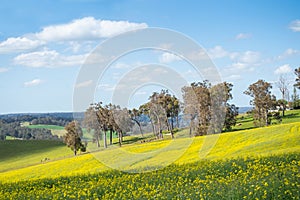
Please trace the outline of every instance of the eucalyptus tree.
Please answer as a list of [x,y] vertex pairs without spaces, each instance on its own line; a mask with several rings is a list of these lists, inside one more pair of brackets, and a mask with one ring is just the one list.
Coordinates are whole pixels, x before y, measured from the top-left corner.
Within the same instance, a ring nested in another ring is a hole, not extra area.
[[275,96],[271,94],[272,85],[269,83],[263,80],[258,80],[258,81],[250,85],[246,91],[244,92],[245,94],[250,96],[253,98],[250,102],[250,104],[255,106],[254,113],[254,122],[256,126],[262,126],[266,125],[266,126],[270,124],[270,117],[268,114],[269,110],[273,108],[275,104],[276,100]]
[[280,91],[282,96],[282,99],[278,101],[278,103],[282,110],[282,116],[285,116],[285,112],[287,105],[288,101],[286,100],[288,100],[289,92],[288,88],[289,84],[288,79],[281,75],[279,79],[276,83],[276,85]]
[[86,150],[86,148],[81,141],[81,138],[83,135],[82,129],[77,121],[72,121],[65,126],[66,133],[64,137],[64,143],[66,143],[68,147],[70,147],[76,157],[78,151],[81,150],[79,151],[85,152]]
[[94,105],[91,105],[86,111],[84,117],[83,123],[86,128],[87,128],[88,132],[93,132],[93,137],[96,142],[98,148],[99,146],[100,148],[101,131],[102,127],[101,122],[98,118],[97,116],[97,112],[99,112]]
[[154,123],[155,121],[153,115],[153,113],[150,108],[151,108],[151,102],[146,102],[148,103],[145,103],[141,105],[140,104],[139,110],[143,115],[148,116],[152,129],[154,136],[157,136],[157,131]]
[[142,136],[143,138],[143,131],[141,127],[141,123],[140,118],[141,120],[141,115],[143,114],[143,110],[142,109],[138,109],[134,108],[132,110],[128,110],[131,120],[135,122],[138,126],[140,131],[140,133]]
[[196,132],[193,134],[197,136],[201,135],[205,135],[208,133],[208,129],[211,117],[211,113],[210,106],[211,106],[210,93],[211,83],[210,85],[208,81],[205,81],[201,82],[193,82],[190,86],[186,86],[182,88],[184,103],[184,114],[189,117],[190,123],[190,135],[192,135],[192,131],[194,128]]

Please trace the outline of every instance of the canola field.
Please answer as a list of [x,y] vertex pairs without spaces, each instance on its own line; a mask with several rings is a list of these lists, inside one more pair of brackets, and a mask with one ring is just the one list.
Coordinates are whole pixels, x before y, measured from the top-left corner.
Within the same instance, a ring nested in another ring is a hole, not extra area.
[[[127,145],[121,148],[113,147],[108,149],[76,156],[69,156],[65,158],[42,163],[38,161],[32,166],[22,166],[20,161],[10,164],[19,165],[18,169],[7,170],[0,172],[0,199],[131,199],[299,199],[300,183],[300,122],[278,125],[268,127],[194,138],[178,138],[174,140],[161,140],[139,144]],[[0,166],[5,162],[0,161]]]
[[272,156],[256,158],[245,158],[217,161],[199,161],[194,163],[182,165],[171,165],[160,170],[146,173],[128,173],[112,170],[99,173],[68,177],[51,178],[13,183],[4,183],[0,184],[0,195],[1,199],[219,199],[299,199],[300,193],[300,154],[294,153],[293,154]]

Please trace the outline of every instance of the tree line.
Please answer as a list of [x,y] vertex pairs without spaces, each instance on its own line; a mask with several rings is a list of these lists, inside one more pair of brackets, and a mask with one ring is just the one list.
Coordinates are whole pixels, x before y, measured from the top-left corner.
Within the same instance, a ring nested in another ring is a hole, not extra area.
[[10,136],[16,139],[27,140],[59,140],[58,136],[54,135],[52,135],[51,130],[42,128],[35,128],[33,129],[28,127],[22,126],[21,127],[21,123],[17,122],[6,123],[1,120],[0,121],[0,140],[5,140],[6,138],[6,136]]
[[[162,90],[159,92],[154,92],[149,98],[147,102],[134,109],[122,108],[118,105],[109,104],[105,105],[101,102],[91,104],[85,113],[84,118],[81,124],[75,121],[68,124],[65,128],[67,133],[64,139],[65,143],[73,150],[75,155],[78,150],[85,151],[85,147],[81,141],[82,133],[81,125],[89,131],[93,132],[94,140],[99,148],[101,138],[103,138],[103,145],[106,149],[108,145],[107,134],[109,135],[109,144],[112,145],[113,139],[113,134],[117,134],[119,146],[122,145],[124,134],[130,131],[135,123],[139,128],[140,133],[143,137],[143,128],[142,124],[145,123],[144,117],[147,116],[151,125],[153,134],[158,139],[164,138],[163,130],[167,130],[173,140],[174,133],[179,127],[179,115],[182,114],[189,121],[189,130],[190,136],[201,136],[209,134],[213,134],[231,130],[236,124],[236,118],[238,114],[238,107],[229,103],[232,98],[232,84],[225,82],[213,85],[206,80],[202,82],[194,82],[189,85],[182,88],[183,102],[180,102],[176,96],[170,94],[168,90]],[[255,126],[266,126],[270,124],[272,119],[281,120],[280,112],[270,112],[273,110],[279,108],[283,115],[288,106],[296,108],[299,100],[296,89],[300,89],[300,67],[294,71],[297,77],[294,86],[294,92],[292,96],[292,102],[289,100],[287,80],[282,77],[276,84],[283,96],[278,101],[271,92],[272,84],[263,80],[259,80],[251,85],[243,92],[252,98],[249,104],[254,107],[252,111]]]
[[[238,114],[238,108],[233,104],[227,103],[233,98],[231,93],[233,85],[225,82],[213,86],[207,81],[202,82],[193,83],[189,86],[182,87],[183,97],[183,102],[180,102],[178,98],[174,95],[170,94],[168,90],[162,90],[159,92],[154,92],[149,97],[147,102],[134,109],[122,108],[117,105],[109,104],[105,105],[101,102],[91,104],[85,113],[84,121],[80,124],[93,134],[94,140],[99,148],[101,138],[103,138],[103,145],[106,149],[108,145],[112,145],[113,139],[113,134],[117,135],[119,145],[122,145],[124,135],[131,130],[132,127],[135,123],[139,128],[140,133],[143,137],[143,120],[146,115],[151,125],[153,134],[158,140],[164,137],[163,131],[168,132],[171,138],[174,138],[174,133],[179,129],[179,115],[182,114],[188,120],[190,129],[190,136],[196,136],[205,135],[230,130],[236,123],[236,117]],[[82,142],[75,143],[75,138],[79,137],[80,133],[76,134],[71,133],[76,129],[81,130],[77,127],[80,126],[79,122],[73,122],[66,127],[67,134],[64,138],[70,138],[73,134],[73,140],[65,139],[66,144],[77,151],[82,147]],[[109,137],[109,141],[107,141],[107,133]]]

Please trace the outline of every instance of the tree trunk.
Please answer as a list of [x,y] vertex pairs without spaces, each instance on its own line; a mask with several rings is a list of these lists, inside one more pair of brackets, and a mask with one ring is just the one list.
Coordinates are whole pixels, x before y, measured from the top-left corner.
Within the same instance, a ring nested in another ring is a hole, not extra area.
[[192,137],[192,133],[193,123],[193,119],[191,119],[190,124],[189,133],[190,137]]
[[114,130],[110,129],[110,145],[112,145],[113,137],[113,131]]
[[171,135],[172,140],[174,137],[173,128],[173,124],[172,126],[173,122],[173,120],[171,117],[171,123],[169,123],[168,117],[167,119],[167,123],[168,129]]
[[106,130],[104,130],[104,135],[103,133],[104,139],[103,137],[104,141],[104,148],[107,148],[107,139]]
[[122,132],[118,132],[118,136],[119,144],[120,148],[122,145]]
[[136,122],[136,123],[139,127],[140,132],[143,138],[143,133],[140,122],[138,120],[134,119],[131,119]]
[[142,129],[140,123],[139,126],[140,132],[142,136],[143,137],[144,137]]
[[77,154],[76,148],[74,148],[74,156],[78,155]]
[[96,139],[97,147],[99,148],[100,147],[99,136],[97,134]]
[[178,130],[179,128],[179,118],[177,114],[176,119],[176,123]]
[[156,137],[156,131],[155,127],[151,118],[150,117],[150,121],[152,128],[154,137],[155,135]]

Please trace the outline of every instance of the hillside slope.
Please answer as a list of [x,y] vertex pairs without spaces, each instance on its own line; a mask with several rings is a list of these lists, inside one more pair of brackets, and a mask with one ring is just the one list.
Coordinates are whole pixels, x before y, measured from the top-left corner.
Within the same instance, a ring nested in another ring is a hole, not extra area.
[[[49,178],[64,176],[76,175],[88,173],[93,173],[113,168],[125,171],[130,171],[137,172],[158,169],[173,163],[178,164],[183,164],[195,162],[203,159],[216,160],[225,159],[263,156],[283,154],[295,152],[300,152],[300,122],[296,123],[285,124],[268,127],[207,136],[205,137],[187,138],[183,138],[172,140],[162,140],[139,144],[133,144],[125,146],[121,148],[113,148],[92,153],[85,154],[75,157],[69,157],[64,159],[42,163],[27,167],[24,165],[24,168],[7,171],[0,173],[0,181],[5,182],[17,181],[30,179]],[[28,157],[24,157],[24,163]],[[5,165],[2,161],[0,166]],[[22,163],[19,163],[21,168]]]

